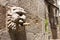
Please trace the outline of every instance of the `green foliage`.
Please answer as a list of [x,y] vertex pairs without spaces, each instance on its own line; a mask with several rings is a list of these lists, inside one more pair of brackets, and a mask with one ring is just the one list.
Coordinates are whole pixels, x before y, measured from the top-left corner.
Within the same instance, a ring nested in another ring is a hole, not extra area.
[[48,19],[45,19],[45,31],[48,32]]

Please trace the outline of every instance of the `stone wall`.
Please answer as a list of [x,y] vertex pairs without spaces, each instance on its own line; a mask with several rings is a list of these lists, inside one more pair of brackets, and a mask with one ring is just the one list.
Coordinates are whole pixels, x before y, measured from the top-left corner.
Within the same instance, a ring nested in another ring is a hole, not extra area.
[[[11,0],[2,0],[0,3],[0,4],[4,6],[9,5],[13,5],[21,7],[25,9],[26,12],[27,10],[27,15],[26,13],[27,17],[27,20],[25,21],[31,24],[29,25],[28,25],[21,29],[25,29],[26,35],[26,39],[29,40],[45,40],[45,24],[44,26],[45,18],[45,13],[47,12],[45,2],[44,4],[44,0],[13,0],[15,1]],[[9,40],[7,39],[11,40],[9,35],[8,30],[5,34],[5,31],[1,33],[1,37],[2,35],[1,39],[2,40]],[[20,34],[22,37],[22,39],[17,39],[20,40],[24,40],[22,34],[23,36],[24,32],[25,31],[21,31]],[[21,33],[23,32],[23,34]],[[2,18],[2,20],[3,20],[3,19]],[[5,27],[5,26],[4,25],[4,27]],[[2,29],[3,29],[3,28],[2,27]],[[3,33],[4,34],[2,34],[2,33]],[[7,38],[7,36],[8,36],[8,37]],[[19,35],[19,37],[20,37],[20,36]],[[25,37],[25,36],[24,35],[24,37]],[[3,37],[3,38],[2,39],[2,37]],[[47,39],[46,38],[46,40],[47,40]]]

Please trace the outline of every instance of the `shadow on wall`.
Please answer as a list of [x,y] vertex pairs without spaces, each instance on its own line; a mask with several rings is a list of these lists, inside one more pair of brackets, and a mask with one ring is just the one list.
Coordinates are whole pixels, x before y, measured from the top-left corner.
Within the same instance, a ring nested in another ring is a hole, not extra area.
[[49,15],[48,13],[49,18],[50,26],[52,34],[52,38],[55,39],[57,39],[57,25],[55,24],[55,20],[53,14],[54,16],[53,10],[50,5],[49,7],[48,5],[48,7]]
[[[55,9],[51,5],[53,5],[54,1],[53,0],[50,0],[50,1],[49,0],[45,0],[46,4],[47,4],[48,12],[49,12],[48,17],[49,17],[50,28],[51,28],[52,36],[53,39],[57,39],[57,24],[54,23],[59,21],[57,19],[55,19],[55,17],[54,17],[54,10],[53,9]],[[49,4],[49,3],[52,3],[52,4]],[[55,21],[56,20],[56,21]]]
[[9,29],[9,33],[11,38],[11,40],[27,40],[26,37],[25,27],[23,26],[22,25],[18,31],[17,30],[13,30]]

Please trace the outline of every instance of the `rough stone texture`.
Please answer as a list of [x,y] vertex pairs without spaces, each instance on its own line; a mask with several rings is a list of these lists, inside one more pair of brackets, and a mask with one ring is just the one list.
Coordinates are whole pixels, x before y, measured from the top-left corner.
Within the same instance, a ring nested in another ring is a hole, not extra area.
[[[43,36],[44,33],[41,32],[44,31],[44,27],[43,29],[41,28],[45,26],[42,25],[45,25],[41,22],[44,21],[44,16],[45,10],[44,9],[45,3],[44,5],[44,0],[28,0],[24,1],[26,0],[23,0],[19,1],[20,6],[19,4],[19,6],[23,7],[27,12],[28,13],[27,16],[28,17],[26,21],[31,24],[25,27],[26,30],[27,40],[41,40],[39,39],[44,40],[42,38],[44,37],[41,38],[42,35],[43,37],[44,35]],[[43,34],[41,35],[40,37],[39,33],[40,34]]]
[[6,9],[2,6],[0,6],[0,29],[1,29],[5,27],[6,27],[5,20],[6,22]]
[[9,33],[6,31],[0,31],[1,32],[0,35],[0,40],[11,40]]
[[[26,22],[30,23],[30,25],[25,26],[25,31],[26,31],[26,38],[27,38],[27,40],[44,40],[45,39],[45,31],[44,30],[46,29],[44,28],[44,21],[45,19],[44,18],[45,18],[45,13],[47,12],[45,11],[45,4],[44,4],[44,0],[15,0],[13,1],[13,0],[5,0],[9,2],[6,5],[10,4],[9,5],[15,5],[15,6],[19,6],[23,8],[27,11],[27,14],[26,15],[27,15],[27,19]],[[7,32],[9,31],[5,32],[1,35],[1,40],[10,40],[10,37],[8,37],[10,35]],[[4,1],[1,1],[1,5],[4,5],[5,6],[5,2]],[[9,38],[7,39],[7,37]],[[21,39],[24,40],[24,39]],[[4,26],[5,27],[5,26]],[[5,34],[6,33],[6,34]],[[19,35],[20,36],[20,35]],[[23,37],[22,37],[23,38]],[[19,40],[20,40],[20,39]]]

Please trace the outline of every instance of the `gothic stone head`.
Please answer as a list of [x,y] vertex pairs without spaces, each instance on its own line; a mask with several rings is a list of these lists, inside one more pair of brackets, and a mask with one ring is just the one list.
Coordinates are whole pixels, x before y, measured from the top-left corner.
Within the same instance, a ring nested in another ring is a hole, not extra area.
[[26,18],[26,12],[23,8],[19,7],[10,7],[10,10],[8,10],[8,15],[12,16],[11,17],[12,22],[22,24],[25,22]]

